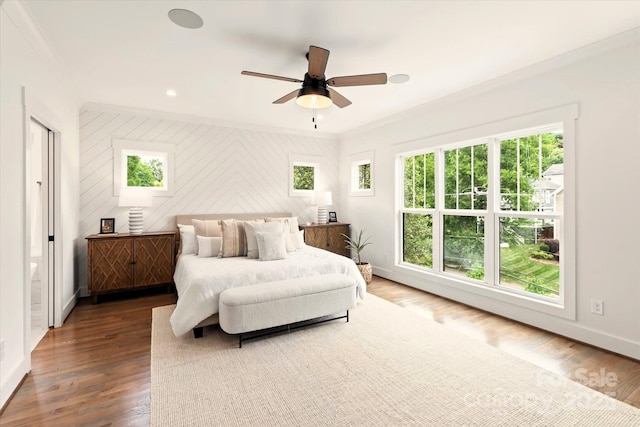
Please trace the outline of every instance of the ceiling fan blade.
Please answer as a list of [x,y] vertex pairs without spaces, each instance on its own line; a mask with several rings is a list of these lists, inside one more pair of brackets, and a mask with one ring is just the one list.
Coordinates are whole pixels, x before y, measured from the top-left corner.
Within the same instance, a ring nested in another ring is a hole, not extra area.
[[341,108],[347,107],[348,106],[352,104],[352,102],[340,94],[336,91],[330,88],[327,88],[330,94],[331,98],[331,99],[335,105]]
[[290,82],[298,83],[302,83],[303,81],[297,79],[267,74],[248,71],[242,71],[241,74],[243,75],[259,77],[272,79]]
[[308,71],[309,76],[316,79],[323,79],[324,77],[330,51],[319,47],[313,46],[309,46],[308,59],[309,64]]
[[286,102],[298,96],[299,89],[296,89],[288,94],[274,101],[273,100],[273,104],[281,104]]
[[387,84],[387,77],[386,73],[377,73],[375,74],[367,74],[361,75],[345,76],[335,77],[327,80],[327,84],[331,86],[338,87],[351,86],[370,85]]

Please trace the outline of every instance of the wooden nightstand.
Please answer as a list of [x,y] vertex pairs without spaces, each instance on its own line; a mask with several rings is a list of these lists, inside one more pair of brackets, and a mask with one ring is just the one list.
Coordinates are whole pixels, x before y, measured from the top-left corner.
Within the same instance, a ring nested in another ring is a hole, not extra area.
[[115,234],[98,234],[88,236],[88,291],[95,304],[100,294],[139,289],[156,286],[167,286],[167,291],[171,290],[173,282],[175,241],[175,232],[171,231],[164,232],[150,232],[139,235],[132,235],[127,233]]
[[303,225],[299,225],[299,229],[304,230],[304,240],[307,245],[316,247],[348,257],[350,256],[349,251],[346,247],[345,239],[341,234],[349,235],[349,224],[344,223],[334,222],[335,223]]

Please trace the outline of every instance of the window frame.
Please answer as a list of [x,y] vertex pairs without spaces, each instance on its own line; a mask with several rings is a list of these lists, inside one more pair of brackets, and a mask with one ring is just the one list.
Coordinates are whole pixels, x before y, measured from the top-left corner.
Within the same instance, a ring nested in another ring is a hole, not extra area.
[[114,140],[112,141],[113,155],[113,184],[114,196],[119,196],[121,188],[143,188],[141,187],[129,187],[127,184],[127,157],[133,155],[137,155],[160,158],[163,158],[163,187],[143,187],[149,189],[153,197],[170,197],[174,195],[175,188],[175,176],[174,172],[175,166],[175,145],[171,144],[147,142],[127,140]]
[[[288,173],[289,177],[289,183],[288,187],[290,197],[311,197],[315,191],[321,188],[319,180],[320,178],[320,163],[321,158],[317,156],[294,154],[289,154],[289,169]],[[304,190],[294,188],[295,177],[294,170],[295,166],[314,167],[314,189]]]
[[[375,190],[374,183],[375,179],[374,162],[374,150],[355,154],[350,156],[351,181],[350,190],[350,196],[375,196]],[[370,188],[364,189],[359,188],[359,166],[370,164]]]
[[[396,228],[395,265],[408,275],[429,280],[435,287],[443,286],[460,295],[457,290],[524,307],[568,319],[576,319],[575,262],[575,121],[578,117],[578,106],[573,104],[449,133],[397,145],[406,145],[405,150],[397,150],[396,173]],[[493,192],[500,181],[499,158],[495,152],[499,139],[506,139],[518,133],[528,133],[534,130],[542,132],[550,126],[559,125],[563,127],[564,172],[564,209],[563,213],[502,211]],[[499,220],[504,216],[541,217],[559,219],[562,225],[560,229],[562,246],[560,274],[560,297],[556,299],[524,291],[517,292],[496,283],[499,278]],[[487,210],[444,210],[444,150],[471,145],[483,140],[488,142],[488,169]],[[485,215],[485,279],[481,281],[442,271],[443,220],[446,214],[467,215]],[[404,208],[404,158],[429,152],[436,152],[435,167],[436,200],[434,209]],[[430,214],[433,218],[433,269],[403,262],[403,216],[405,212]]]

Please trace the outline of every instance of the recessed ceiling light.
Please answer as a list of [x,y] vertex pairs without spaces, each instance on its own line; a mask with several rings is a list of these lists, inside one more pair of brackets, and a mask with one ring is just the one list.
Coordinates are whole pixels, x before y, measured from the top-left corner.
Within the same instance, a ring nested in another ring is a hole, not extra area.
[[397,74],[392,76],[388,79],[390,83],[398,84],[407,82],[410,78],[410,76],[406,74]]
[[169,97],[175,97],[177,94],[175,90],[171,89],[170,89],[166,91],[166,95]]
[[195,29],[199,28],[203,26],[203,20],[200,16],[193,12],[189,10],[183,9],[173,9],[168,12],[169,19],[179,26],[190,29]]

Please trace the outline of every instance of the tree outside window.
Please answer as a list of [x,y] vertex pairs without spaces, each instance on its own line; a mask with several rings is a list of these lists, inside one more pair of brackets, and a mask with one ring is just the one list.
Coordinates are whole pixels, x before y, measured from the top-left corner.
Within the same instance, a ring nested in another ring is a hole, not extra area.
[[296,190],[315,190],[315,167],[313,166],[293,165],[293,188]]
[[[403,205],[401,212],[402,262],[412,265],[479,281],[485,284],[530,295],[534,294],[556,300],[560,298],[561,232],[564,190],[563,181],[563,133],[560,125],[544,127],[539,131],[524,131],[517,137],[502,138],[498,136],[455,148],[435,147],[429,152],[403,157]],[[487,220],[498,233],[485,234]],[[489,175],[490,163],[500,173],[494,178]],[[491,187],[500,190],[491,193]],[[436,187],[437,175],[440,184]],[[487,275],[487,269],[494,273]]]
[[358,165],[358,189],[363,190],[367,190],[371,189],[371,165],[372,164],[368,163]]
[[164,163],[161,158],[133,155],[127,155],[127,187],[163,187],[164,185],[163,179],[164,173]]

